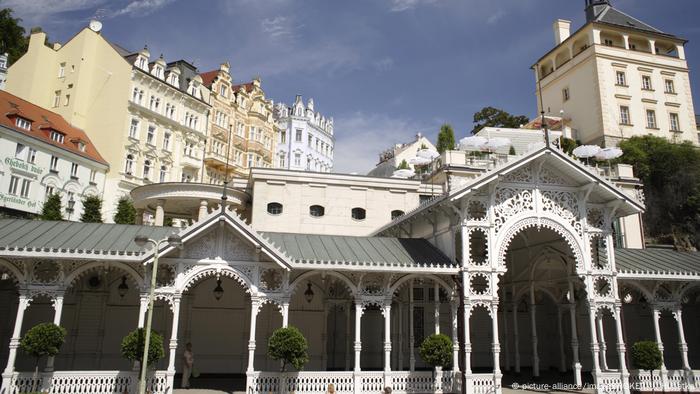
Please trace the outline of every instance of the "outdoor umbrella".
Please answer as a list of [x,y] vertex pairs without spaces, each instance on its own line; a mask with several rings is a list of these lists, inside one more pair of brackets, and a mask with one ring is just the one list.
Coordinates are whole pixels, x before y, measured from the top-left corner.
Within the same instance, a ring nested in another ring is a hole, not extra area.
[[578,158],[589,158],[594,156],[602,149],[596,145],[582,145],[575,148],[572,153]]
[[607,160],[607,161],[615,159],[621,156],[622,156],[623,152],[620,148],[615,147],[611,147],[609,148],[605,148],[601,149],[595,154],[595,158],[599,160]]
[[507,138],[503,137],[492,137],[494,138],[489,138],[484,147],[492,151],[494,151],[501,148],[506,147],[511,145],[511,140]]
[[409,178],[415,175],[414,171],[410,169],[401,169],[393,172],[392,177],[397,178]]
[[416,156],[418,157],[427,159],[432,160],[441,155],[436,150],[428,149],[420,149],[416,152]]
[[464,138],[459,141],[459,149],[469,151],[481,150],[484,145],[488,140],[487,138],[479,136],[470,136]]
[[433,161],[430,159],[425,158],[416,156],[408,160],[408,163],[414,165],[420,166],[429,164]]

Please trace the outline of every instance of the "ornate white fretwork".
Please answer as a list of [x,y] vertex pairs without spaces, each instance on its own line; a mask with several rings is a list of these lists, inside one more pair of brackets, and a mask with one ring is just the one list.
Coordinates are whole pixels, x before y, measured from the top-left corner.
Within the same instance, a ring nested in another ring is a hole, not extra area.
[[579,209],[578,198],[576,193],[563,191],[545,190],[541,191],[542,206],[541,208],[543,212],[548,212],[567,221],[580,237],[582,234],[582,227],[580,222],[577,217]]
[[494,215],[493,223],[496,231],[499,231],[505,222],[511,217],[519,213],[527,211],[534,211],[534,204],[533,191],[531,190],[508,187],[496,188]]

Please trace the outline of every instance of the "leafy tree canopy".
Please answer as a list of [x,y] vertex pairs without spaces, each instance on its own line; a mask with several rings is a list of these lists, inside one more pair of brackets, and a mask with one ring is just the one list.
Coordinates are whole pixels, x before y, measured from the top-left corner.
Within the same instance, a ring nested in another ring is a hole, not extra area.
[[29,329],[25,335],[21,338],[20,345],[20,349],[37,360],[37,365],[39,359],[45,356],[53,356],[57,355],[65,340],[66,330],[63,328],[52,323],[41,323]]
[[455,146],[455,138],[453,129],[451,125],[447,124],[443,124],[440,129],[437,139],[436,147],[438,152],[442,153],[447,150],[453,150]]
[[133,202],[128,197],[124,196],[119,199],[117,206],[117,210],[113,218],[115,223],[120,224],[135,224],[136,218],[136,210],[133,205]]
[[[146,331],[143,327],[133,331],[123,338],[121,345],[121,355],[128,360],[141,362],[143,359],[143,354],[145,343],[145,335]],[[163,358],[165,354],[163,346],[163,337],[155,331],[151,331],[148,354],[148,365],[151,366],[153,365]]]
[[10,8],[5,8],[0,11],[0,53],[8,53],[9,57],[8,61],[8,65],[12,64],[27,51],[28,45],[28,39],[25,35],[25,29],[20,25],[21,19],[13,17],[13,10]]
[[80,221],[88,223],[103,223],[101,212],[102,208],[102,199],[98,196],[85,196],[82,202],[83,208],[83,212]]
[[652,341],[641,341],[633,344],[630,355],[633,366],[641,370],[646,370],[650,371],[660,369],[662,365],[662,356],[657,343]]
[[397,169],[410,169],[410,167],[406,160],[402,160]]
[[282,371],[285,371],[286,365],[290,364],[299,371],[310,360],[307,353],[308,347],[308,343],[304,336],[296,327],[289,326],[275,330],[270,338],[268,342],[268,356],[275,360],[282,360]]
[[485,107],[475,113],[473,118],[474,128],[471,134],[475,134],[485,127],[519,128],[520,126],[529,122],[529,117],[522,115],[513,115],[503,110],[492,107]]
[[435,334],[426,338],[422,343],[419,349],[419,354],[425,363],[434,367],[439,366],[447,366],[451,365],[452,359],[453,345],[451,339],[447,336],[443,334]]
[[633,165],[636,176],[643,182],[646,209],[644,216],[646,236],[649,241],[659,243],[672,243],[678,248],[684,250],[697,249],[700,245],[700,184],[700,151],[689,142],[675,144],[664,138],[653,136],[632,137],[618,144],[625,154],[617,161]]
[[53,193],[48,196],[43,205],[41,214],[39,215],[39,219],[44,220],[53,220],[58,221],[63,220],[61,204],[61,196],[57,193]]

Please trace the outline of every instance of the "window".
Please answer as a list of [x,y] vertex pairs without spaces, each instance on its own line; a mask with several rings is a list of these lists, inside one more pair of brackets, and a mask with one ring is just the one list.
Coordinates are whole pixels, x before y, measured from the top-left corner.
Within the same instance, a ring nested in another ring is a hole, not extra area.
[[565,102],[569,100],[570,98],[570,92],[568,87],[562,90],[563,101]]
[[666,79],[665,82],[665,93],[673,94],[677,93],[675,91],[674,81],[671,79]]
[[90,176],[89,180],[90,184],[96,185],[96,173],[98,173],[94,170],[91,170],[90,172]]
[[64,106],[68,106],[70,103],[70,94],[66,94],[64,104]]
[[26,130],[30,130],[31,128],[31,122],[25,118],[17,117],[16,120],[16,125],[21,128]]
[[294,165],[298,167],[299,166],[301,165],[301,154],[299,153],[295,153]]
[[138,139],[139,123],[140,125],[140,123],[138,119],[132,119],[129,131],[129,137],[131,138]]
[[48,185],[45,188],[45,196],[46,198],[54,194],[55,193],[55,189],[54,186]]
[[254,158],[253,154],[248,154],[247,159],[247,167],[249,168],[253,167],[254,159]]
[[642,89],[645,90],[652,90],[652,84],[651,77],[647,75],[643,75],[645,76],[642,76]]
[[654,110],[646,110],[646,112],[647,128],[654,129],[658,128],[657,127],[656,117],[655,112]]
[[636,44],[632,43],[630,43],[629,46],[630,50],[636,51],[637,47],[636,49]]
[[71,163],[71,169],[70,174],[71,178],[73,178],[77,179],[78,171],[78,164],[76,163]]
[[279,163],[279,168],[284,168],[286,164],[285,155],[286,154],[282,153],[280,154]]
[[308,137],[308,144],[306,144],[310,147],[312,147],[312,144],[313,138],[310,134]]
[[163,165],[160,169],[160,174],[159,181],[161,182],[165,182],[167,181],[167,177],[168,171],[167,166]]
[[366,217],[366,210],[362,208],[356,207],[351,210],[351,217],[356,220],[364,220]]
[[149,144],[154,145],[155,137],[155,126],[150,126],[148,127],[147,138],[147,144]]
[[621,71],[617,71],[616,74],[616,85],[621,86],[627,86],[626,77],[626,76],[625,72]]
[[670,113],[670,130],[676,132],[680,131],[679,116],[677,113]]
[[15,157],[20,158],[18,157],[22,156],[25,150],[26,146],[20,143],[17,143],[16,148]]
[[280,141],[282,144],[286,143],[286,131],[281,131],[280,136]]
[[221,96],[226,97],[227,93],[227,88],[224,84],[220,85],[220,89],[219,92]]
[[272,215],[278,215],[282,214],[283,210],[283,208],[282,204],[276,202],[272,202],[267,204],[267,212]]
[[81,152],[85,152],[86,150],[86,144],[84,142],[80,141],[78,143],[78,147]]
[[604,41],[604,45],[607,46],[612,47],[613,45],[613,40],[609,39],[605,39]]
[[60,104],[61,90],[58,90],[54,92],[53,105],[53,107],[58,107]]
[[166,150],[170,150],[170,145],[171,133],[167,132],[164,133],[163,142],[163,149]]
[[324,216],[325,212],[325,208],[323,206],[317,205],[311,205],[309,209],[310,216],[315,217],[320,217]]
[[296,139],[295,137],[296,142],[301,142],[302,140],[302,134],[303,130],[301,129],[296,129]]
[[126,157],[125,168],[125,173],[128,175],[132,175],[133,173],[134,157],[132,154],[128,154]]
[[403,215],[404,215],[404,211],[400,210],[395,210],[391,211],[391,219],[393,220]]
[[630,116],[629,107],[625,106],[620,106],[620,124],[627,125],[631,124],[630,123]]
[[59,78],[63,78],[65,75],[65,68],[66,64],[67,63],[63,62],[59,64],[58,77]]
[[20,197],[27,198],[29,195],[31,183],[32,182],[28,179],[23,179],[22,184]]
[[150,160],[146,160],[144,161],[143,174],[143,178],[144,180],[148,180],[150,176],[151,165],[151,161]]
[[50,139],[59,143],[63,143],[64,141],[65,135],[57,131],[53,130],[52,130],[50,134]]
[[8,193],[12,195],[17,195],[17,190],[20,179],[19,177],[12,175],[14,176],[11,176]]
[[33,164],[34,164],[36,159],[36,155],[37,151],[35,149],[31,148],[28,149],[27,158],[27,162]]
[[59,157],[53,156],[52,156],[50,160],[50,171],[55,172],[57,172],[58,158]]

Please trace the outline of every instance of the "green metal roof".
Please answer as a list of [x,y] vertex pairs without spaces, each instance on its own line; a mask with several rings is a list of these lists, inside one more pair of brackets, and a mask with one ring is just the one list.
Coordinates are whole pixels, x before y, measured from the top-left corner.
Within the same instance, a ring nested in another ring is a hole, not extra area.
[[658,249],[654,248],[640,249],[626,249],[620,248],[615,250],[615,258],[617,270],[622,276],[635,275],[663,275],[700,277],[700,252],[682,252],[671,249]]
[[425,239],[407,239],[409,238],[343,236],[279,233],[267,232],[263,234],[268,240],[287,254],[297,263],[319,263],[340,265],[385,266],[405,267],[410,266],[433,267],[453,267],[457,264]]
[[39,221],[15,219],[0,219],[0,253],[10,251],[49,252],[95,254],[122,255],[138,256],[144,254],[144,250],[135,244],[133,240],[136,235],[143,235],[153,239],[162,239],[180,230],[176,228],[135,225],[72,222],[64,221]]

